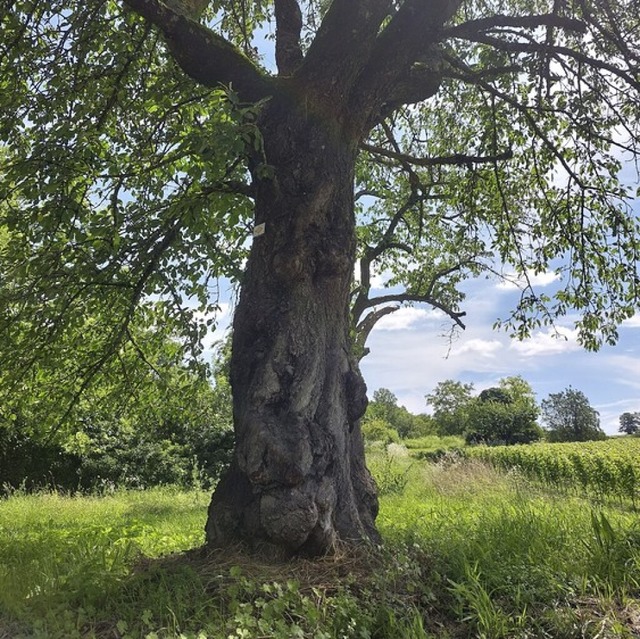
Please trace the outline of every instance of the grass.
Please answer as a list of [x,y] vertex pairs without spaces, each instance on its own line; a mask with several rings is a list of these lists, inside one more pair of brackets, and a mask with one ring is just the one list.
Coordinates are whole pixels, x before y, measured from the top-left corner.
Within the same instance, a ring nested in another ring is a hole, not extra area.
[[384,489],[378,523],[386,542],[382,549],[364,548],[314,562],[299,560],[283,565],[265,564],[238,552],[207,556],[195,550],[202,542],[208,495],[200,492],[182,492],[165,488],[141,492],[121,492],[102,497],[70,497],[56,494],[16,495],[0,502],[0,639],[92,639],[263,639],[361,639],[555,638],[630,638],[640,636],[640,528],[635,517],[613,507],[597,507],[584,499],[548,496],[516,474],[503,475],[479,461],[447,459],[437,465],[376,451],[370,461]]

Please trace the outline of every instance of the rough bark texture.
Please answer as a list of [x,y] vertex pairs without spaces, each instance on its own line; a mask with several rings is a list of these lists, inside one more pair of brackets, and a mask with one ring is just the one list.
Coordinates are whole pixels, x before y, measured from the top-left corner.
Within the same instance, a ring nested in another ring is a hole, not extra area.
[[206,529],[208,545],[215,547],[243,540],[264,550],[315,555],[329,551],[338,539],[348,541],[378,538],[373,522],[378,511],[375,487],[365,465],[362,440],[358,422],[366,407],[366,388],[351,352],[349,329],[349,297],[355,253],[355,225],[353,207],[353,173],[358,140],[350,139],[337,114],[328,113],[330,106],[312,111],[290,91],[270,101],[259,124],[264,137],[265,158],[274,174],[260,180],[258,164],[253,168],[257,186],[256,225],[265,224],[265,232],[254,240],[234,323],[231,370],[237,450],[231,467],[213,495]]

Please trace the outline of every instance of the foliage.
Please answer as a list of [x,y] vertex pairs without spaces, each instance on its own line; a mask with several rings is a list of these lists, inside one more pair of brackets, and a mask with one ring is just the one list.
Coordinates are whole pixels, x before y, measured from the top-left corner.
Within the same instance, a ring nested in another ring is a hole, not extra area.
[[493,387],[482,391],[479,396],[469,403],[468,412],[468,426],[465,439],[469,443],[502,443],[507,445],[537,441],[542,437],[542,431],[536,421],[539,412],[531,386],[519,376],[502,379],[500,387]]
[[632,435],[640,433],[640,412],[636,412],[632,413],[626,412],[621,414],[619,419],[620,423],[619,432],[624,433],[628,435]]
[[2,16],[3,65],[0,110],[0,137],[6,157],[0,177],[0,227],[6,235],[0,265],[0,330],[2,406],[11,413],[24,395],[33,399],[29,420],[46,432],[77,421],[76,406],[104,378],[129,377],[136,384],[146,361],[155,365],[156,341],[170,335],[180,359],[196,358],[202,351],[202,340],[218,310],[217,277],[234,273],[246,253],[244,220],[250,211],[246,198],[224,188],[224,182],[244,176],[236,160],[251,129],[242,112],[221,91],[198,87],[167,60],[158,37],[148,27],[112,2],[70,6],[63,3],[20,2]]
[[373,418],[375,419],[368,419],[364,421],[361,428],[365,441],[370,442],[380,442],[386,444],[393,442],[398,442],[400,439],[398,432],[393,428],[390,423],[383,420]]
[[91,390],[74,410],[74,428],[61,429],[51,438],[51,432],[36,421],[39,408],[32,409],[34,398],[27,395],[21,398],[20,414],[0,427],[0,485],[25,487],[52,486],[69,490],[99,488],[106,485],[143,487],[161,484],[200,485],[211,486],[228,462],[233,441],[232,434],[230,390],[222,358],[216,365],[216,385],[212,388],[208,381],[191,372],[176,356],[178,352],[171,341],[161,342],[156,334],[159,346],[152,370],[142,367],[137,378],[110,379],[102,374],[97,377]]
[[398,406],[396,397],[389,389],[382,388],[375,391],[363,418],[363,430],[366,438],[371,439],[366,433],[371,433],[375,423],[382,422],[398,434],[400,438],[417,437],[434,433],[434,428],[431,418],[427,415],[415,415],[411,413],[403,406]]
[[539,439],[542,433],[536,422],[539,411],[532,388],[521,376],[502,378],[499,386],[485,389],[477,396],[473,396],[473,384],[466,384],[452,380],[447,380],[438,384],[432,393],[427,395],[427,402],[434,408],[433,419],[438,428],[439,435],[448,434],[463,435],[468,443],[527,443]]
[[509,445],[530,443],[541,439],[542,431],[536,422],[537,411],[525,406],[493,401],[483,401],[479,400],[474,403],[469,412],[469,429],[466,434],[466,443],[504,444]]
[[467,384],[453,380],[446,380],[438,383],[436,387],[431,394],[426,395],[427,404],[431,405],[433,409],[433,417],[438,428],[438,435],[460,435],[464,433],[467,427],[467,421],[468,417],[466,412],[474,389],[473,384]]
[[599,498],[616,498],[635,505],[640,489],[640,443],[634,438],[614,438],[606,441],[571,443],[537,444],[529,446],[498,447],[494,448],[482,447],[465,449],[466,455],[485,460],[502,469],[516,469],[527,476],[555,489],[573,490]]
[[570,387],[559,393],[552,393],[541,404],[542,417],[548,430],[547,436],[549,440],[555,442],[601,440],[607,437],[600,427],[599,413],[592,408],[587,397],[580,391]]

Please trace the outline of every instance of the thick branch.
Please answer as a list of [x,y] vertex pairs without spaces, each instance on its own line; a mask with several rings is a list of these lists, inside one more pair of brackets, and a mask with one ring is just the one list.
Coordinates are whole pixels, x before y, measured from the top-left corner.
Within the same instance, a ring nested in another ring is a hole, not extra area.
[[[377,38],[367,64],[362,70],[351,96],[352,112],[362,114],[362,125],[365,131],[381,119],[389,108],[404,103],[420,101],[429,97],[437,91],[440,81],[437,48],[443,26],[457,10],[461,0],[436,0],[427,3],[422,0],[405,0],[384,30]],[[411,79],[419,83],[412,90],[408,87]]]
[[399,107],[403,105],[419,103],[426,100],[436,94],[442,82],[442,63],[439,53],[434,52],[431,56],[425,57],[423,61],[416,62],[405,72],[399,76],[393,87],[389,92],[380,114],[381,119],[385,117]]
[[357,326],[355,330],[355,351],[359,356],[359,360],[369,354],[369,350],[365,345],[370,333],[381,318],[394,312],[399,310],[400,306],[385,306],[374,310],[367,315]]
[[397,303],[405,303],[409,302],[424,303],[429,305],[441,311],[451,318],[460,328],[465,329],[465,325],[461,320],[467,313],[463,311],[455,311],[428,295],[424,295],[403,293],[392,294],[371,298],[368,302],[367,307],[374,307],[382,304]]
[[277,67],[281,75],[291,75],[300,64],[303,57],[300,42],[300,36],[302,28],[302,14],[297,0],[275,0],[274,7],[276,22],[276,44],[275,51]]
[[256,66],[228,41],[201,24],[175,11],[160,0],[122,0],[126,5],[158,28],[164,35],[171,54],[185,73],[204,86],[215,87],[222,85],[231,86],[241,99],[250,102],[256,102],[270,95],[273,91],[273,83]]
[[367,60],[383,21],[392,12],[392,0],[333,0],[300,70],[300,76],[307,85],[315,88],[318,93],[330,99],[339,99],[348,93]]

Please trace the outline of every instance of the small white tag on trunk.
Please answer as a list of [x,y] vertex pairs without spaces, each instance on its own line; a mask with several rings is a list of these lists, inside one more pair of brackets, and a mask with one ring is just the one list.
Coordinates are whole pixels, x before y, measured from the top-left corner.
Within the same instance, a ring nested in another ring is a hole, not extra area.
[[266,227],[266,223],[262,223],[255,226],[253,232],[253,238],[258,237],[264,235]]

